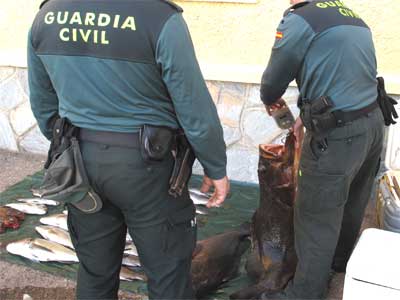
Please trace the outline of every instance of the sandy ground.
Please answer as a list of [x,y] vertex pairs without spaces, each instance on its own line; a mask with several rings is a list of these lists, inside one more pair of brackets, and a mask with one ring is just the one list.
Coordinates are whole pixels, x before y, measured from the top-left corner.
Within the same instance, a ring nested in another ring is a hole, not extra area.
[[[74,281],[40,272],[29,268],[0,261],[0,293],[0,300],[12,299],[23,299],[23,294],[30,294],[34,300],[67,299],[74,299]],[[1,168],[0,177],[0,192],[14,184],[22,180],[25,176],[30,175],[41,169],[45,161],[45,156],[23,153],[16,153],[0,150],[0,164]],[[330,299],[342,299],[344,276],[343,274],[335,274],[331,282],[328,297]],[[370,205],[365,216],[363,228],[375,227],[375,218],[373,205]],[[126,299],[136,299],[134,295],[126,293],[122,293],[120,297]],[[4,251],[1,247],[0,243],[0,251]]]

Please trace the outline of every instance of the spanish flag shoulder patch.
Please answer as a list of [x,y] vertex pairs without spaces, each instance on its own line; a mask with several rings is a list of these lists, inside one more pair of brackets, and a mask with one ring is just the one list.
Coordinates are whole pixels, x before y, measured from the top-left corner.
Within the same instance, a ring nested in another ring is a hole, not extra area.
[[276,34],[276,38],[278,39],[282,39],[283,37],[283,32],[277,31]]

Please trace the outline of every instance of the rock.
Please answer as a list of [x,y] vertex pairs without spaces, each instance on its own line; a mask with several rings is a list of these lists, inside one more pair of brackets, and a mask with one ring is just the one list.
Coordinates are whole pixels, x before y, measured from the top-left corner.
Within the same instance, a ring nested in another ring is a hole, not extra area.
[[36,121],[33,115],[30,105],[28,101],[26,101],[21,105],[11,112],[10,117],[11,123],[13,128],[17,134],[17,135],[21,135],[24,133],[29,129],[35,125]]
[[18,148],[16,140],[10,124],[9,122],[6,114],[2,112],[0,112],[0,148],[5,149],[7,149],[13,151],[18,151]]
[[20,145],[24,151],[42,154],[46,154],[48,151],[50,143],[42,134],[39,129],[36,125],[32,130],[27,133],[21,141]]
[[200,175],[204,175],[203,167],[201,165],[197,159],[196,160],[193,166],[193,174]]
[[239,127],[240,116],[244,106],[244,96],[234,90],[227,90],[223,89],[220,95],[219,102],[217,106],[219,116],[221,120],[222,124],[230,126],[235,128]]
[[239,128],[235,128],[227,126],[228,125],[223,125],[224,137],[225,142],[227,147],[228,147],[239,141],[241,139],[242,135]]
[[248,101],[248,106],[260,106],[264,107],[264,105],[260,98],[260,85],[251,85],[249,86]]
[[299,96],[299,92],[297,88],[298,87],[292,87],[290,85],[282,97],[288,104],[293,104],[297,106],[298,96]]
[[237,146],[235,146],[228,149],[227,154],[227,172],[230,179],[240,181],[258,183],[258,178],[257,171],[259,155],[258,154],[258,150],[252,150]]
[[16,73],[16,77],[21,86],[23,90],[25,95],[29,97],[29,93],[28,78],[28,74],[27,69],[23,68],[17,68]]
[[0,83],[2,82],[13,75],[15,71],[15,68],[11,67],[0,67]]
[[221,87],[219,83],[214,81],[207,81],[206,84],[210,94],[212,98],[214,103],[216,104],[218,103]]
[[19,84],[17,79],[13,78],[13,79],[8,80],[3,84],[0,87],[0,108],[5,109],[11,109],[15,107],[26,99],[26,97],[20,85]]
[[258,150],[258,145],[261,144],[269,143],[278,136],[279,136],[282,131],[276,124],[273,118],[268,115],[266,111],[262,108],[258,109],[253,108],[245,111],[242,118],[242,122],[241,127],[242,127],[242,131],[249,139],[252,144],[251,146],[256,147]]
[[248,85],[243,83],[225,82],[218,82],[222,89],[222,92],[228,92],[232,94],[240,96],[238,97],[244,99],[244,98],[246,94],[247,86]]

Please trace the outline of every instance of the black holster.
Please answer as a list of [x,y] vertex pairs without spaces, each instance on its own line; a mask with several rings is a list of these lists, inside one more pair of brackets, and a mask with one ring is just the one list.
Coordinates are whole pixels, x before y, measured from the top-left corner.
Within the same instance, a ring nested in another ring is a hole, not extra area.
[[195,158],[194,153],[183,131],[179,129],[178,130],[163,126],[143,125],[139,133],[141,155],[145,161],[161,161],[167,157],[172,152],[174,159],[174,167],[169,182],[169,194],[175,197],[182,195],[182,193],[188,182],[192,173],[192,168]]
[[43,168],[47,170],[53,160],[57,159],[71,144],[71,137],[77,137],[79,133],[79,128],[75,126],[66,118],[57,117],[52,124],[52,130],[53,134],[46,162]]
[[382,77],[378,77],[377,79],[378,83],[377,88],[378,94],[377,101],[382,112],[384,118],[385,126],[389,126],[397,123],[393,120],[399,117],[395,109],[395,105],[397,105],[397,101],[392,98],[393,97],[388,96],[385,87],[384,79]]
[[333,129],[337,127],[336,117],[332,114],[331,110],[333,107],[333,103],[329,97],[324,96],[316,99],[312,101],[307,100],[303,100],[301,105],[300,112],[300,116],[305,127],[317,140],[321,140],[328,136]]
[[175,197],[181,196],[183,191],[187,185],[192,173],[193,164],[195,160],[195,156],[194,152],[185,135],[183,131],[181,131],[176,134],[175,139],[174,148],[172,152],[175,160],[173,171],[169,182],[170,186],[169,190],[169,194]]

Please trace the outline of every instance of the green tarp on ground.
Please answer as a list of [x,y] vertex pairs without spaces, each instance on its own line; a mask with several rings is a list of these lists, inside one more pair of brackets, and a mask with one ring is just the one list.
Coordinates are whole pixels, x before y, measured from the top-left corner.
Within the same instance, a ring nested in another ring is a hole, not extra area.
[[[244,222],[249,221],[258,205],[259,193],[258,186],[236,182],[231,182],[231,194],[222,207],[210,209],[208,215],[204,216],[197,215],[199,229],[198,236],[199,240],[227,231],[238,226]],[[77,264],[45,263],[36,263],[22,257],[8,254],[4,248],[0,250],[0,259],[13,263],[25,265],[37,270],[44,271],[56,275],[74,279],[76,278]],[[11,187],[0,194],[0,206],[14,201],[18,198],[28,198],[32,197],[30,190],[31,186],[40,182],[43,174],[40,172],[32,176],[29,176],[19,183]],[[3,244],[29,237],[40,237],[34,227],[40,224],[39,220],[42,216],[27,215],[19,230],[7,230],[5,234],[0,234],[0,239]],[[229,282],[224,284],[217,292],[209,296],[209,299],[228,299],[229,294],[249,284],[243,266],[246,259],[243,259],[239,276]],[[121,281],[121,289],[143,294],[147,293],[145,283],[139,282],[129,282]],[[49,206],[47,215],[61,213],[63,209],[62,205],[55,207]],[[191,187],[200,187],[201,181],[201,177],[197,176],[193,176],[190,183]]]

